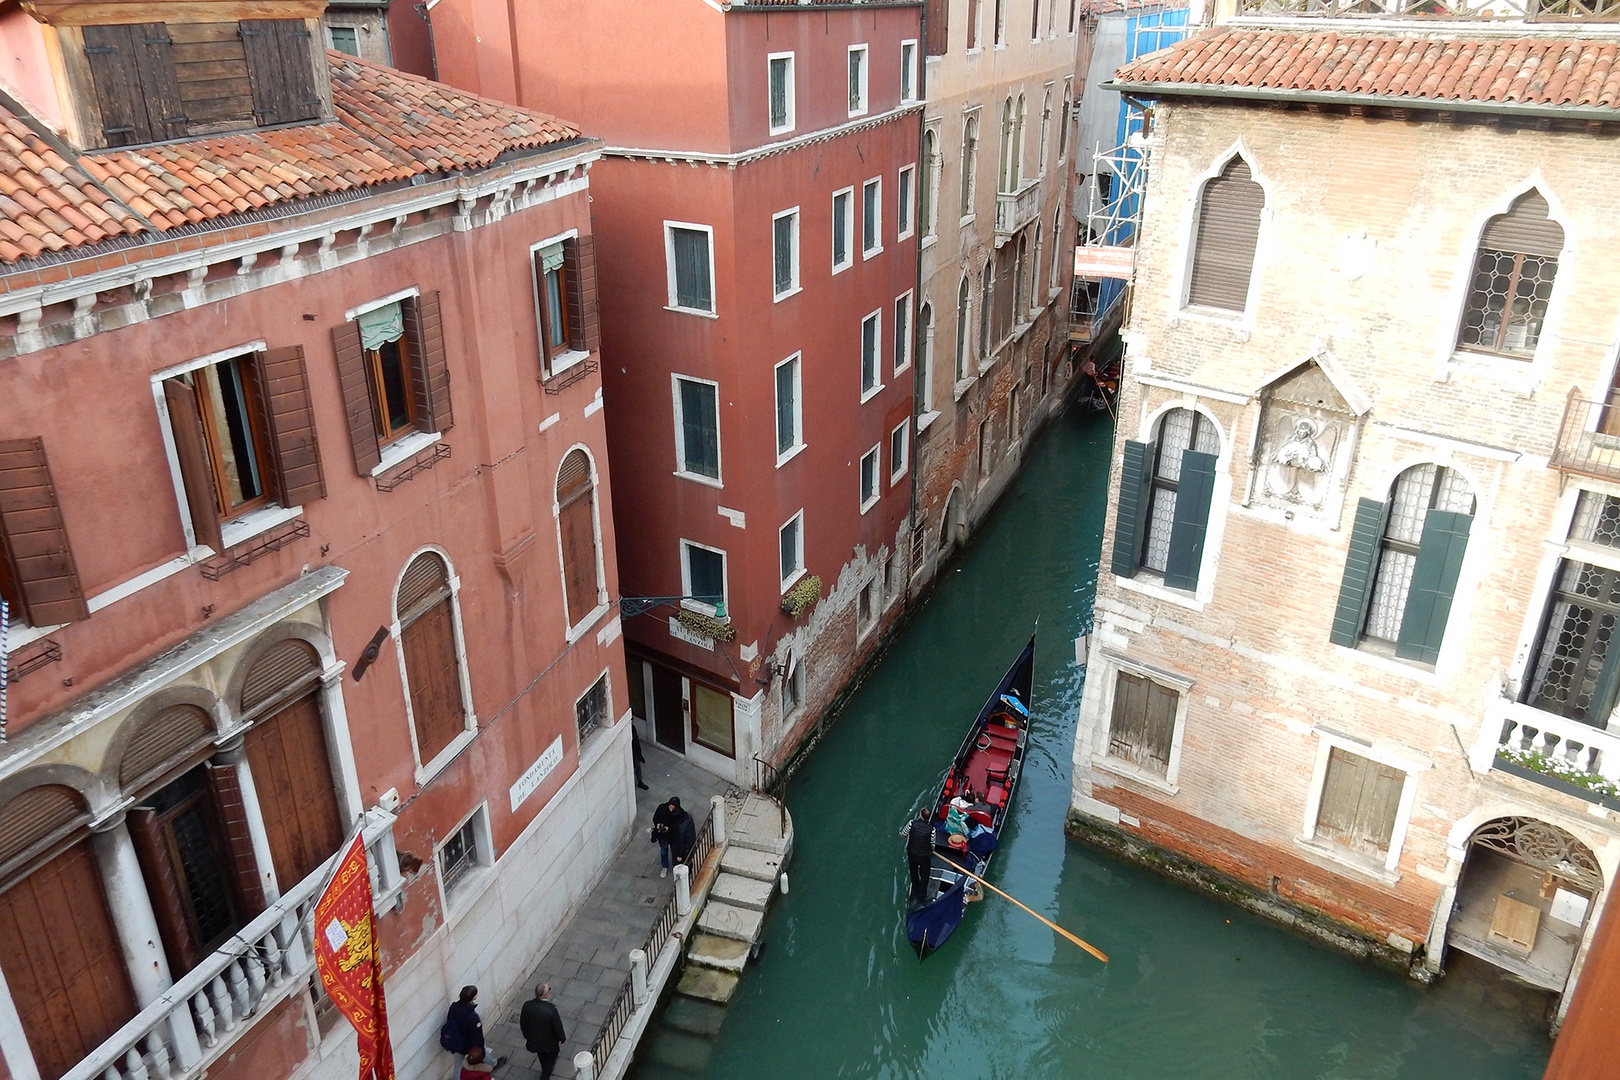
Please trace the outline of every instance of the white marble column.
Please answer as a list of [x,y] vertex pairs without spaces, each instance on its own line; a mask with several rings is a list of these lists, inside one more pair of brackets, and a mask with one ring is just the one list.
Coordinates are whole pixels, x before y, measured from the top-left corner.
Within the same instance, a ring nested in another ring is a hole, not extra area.
[[91,840],[106,892],[108,904],[137,1002],[143,1008],[161,997],[173,983],[162,944],[159,929],[123,811],[117,814],[94,825]]

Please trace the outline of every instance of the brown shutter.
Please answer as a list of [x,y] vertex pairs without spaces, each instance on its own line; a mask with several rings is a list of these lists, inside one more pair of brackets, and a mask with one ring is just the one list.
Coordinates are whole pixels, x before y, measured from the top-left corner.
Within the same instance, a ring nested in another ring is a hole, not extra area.
[[1240,158],[1230,163],[1220,176],[1207,182],[1201,202],[1188,293],[1188,303],[1240,312],[1246,307],[1264,199],[1263,189],[1251,179],[1249,165]]
[[258,354],[252,366],[260,382],[261,393],[271,427],[271,446],[276,462],[277,497],[283,506],[289,507],[325,498],[326,493],[313,417],[313,411],[302,347],[290,346]]
[[342,395],[353,454],[358,475],[367,477],[381,461],[365,355],[362,347],[359,327],[356,322],[347,322],[332,328],[332,334]]
[[396,618],[403,623],[407,623],[415,617],[418,608],[431,599],[449,595],[449,584],[446,564],[436,553],[424,552],[416,557],[408,567],[397,590],[396,607]]
[[595,262],[595,237],[589,235],[566,239],[563,244],[565,263],[569,270],[569,310],[570,348],[583,351],[597,351],[600,347],[600,325]]
[[48,626],[89,618],[41,438],[28,439],[0,440],[0,583],[6,584],[6,596],[20,605],[22,618],[32,626]]
[[316,650],[304,640],[288,639],[273,645],[255,658],[244,679],[240,693],[240,711],[243,716],[251,715],[261,706],[286,695],[290,691],[305,687],[319,677],[321,666]]
[[186,905],[182,895],[181,870],[174,857],[156,811],[146,808],[133,808],[128,812],[126,820],[171,970],[171,976],[177,978],[194,967],[201,958],[189,924]]
[[175,74],[189,135],[201,135],[254,127],[252,86],[239,25],[232,22],[168,23]]
[[220,522],[206,442],[195,390],[180,378],[170,378],[163,385],[180,468],[197,543],[212,547],[216,553],[224,550]]
[[1480,247],[1493,250],[1555,258],[1562,250],[1564,239],[1563,228],[1550,218],[1550,208],[1538,191],[1532,190],[1519,198],[1507,213],[1492,218],[1483,230]]
[[308,27],[303,20],[281,19],[277,20],[243,20],[238,27],[247,61],[253,95],[255,120],[258,125],[272,125],[313,118],[319,115],[319,99],[315,91],[313,76],[313,58]]
[[464,730],[464,724],[450,600],[444,599],[426,610],[401,632],[401,642],[420,762],[428,763]]
[[246,736],[245,747],[279,885],[284,893],[313,872],[341,846],[344,835],[317,696],[309,692],[255,725]]
[[249,829],[237,765],[223,762],[209,762],[206,766],[206,774],[230,864],[229,873],[239,905],[242,922],[249,921],[265,909],[266,901],[260,872]]
[[598,601],[597,548],[594,523],[594,491],[590,478],[588,457],[583,451],[575,450],[566,457],[559,473],[557,492],[567,623],[572,627],[597,606]]
[[541,356],[544,363],[544,372],[549,374],[553,348],[550,338],[550,316],[547,292],[546,272],[544,268],[544,255],[542,249],[536,249],[532,254],[532,266],[534,278],[536,306],[540,317],[538,326]]
[[415,384],[415,414],[421,431],[442,432],[453,426],[450,392],[450,377],[443,335],[438,291],[433,291],[407,300],[405,306],[407,332],[411,340],[413,356],[412,372]]
[[108,146],[120,146],[181,137],[187,134],[172,54],[172,43],[164,23],[83,27],[85,51],[100,108],[104,138]]
[[119,762],[118,781],[121,790],[129,794],[141,794],[147,784],[193,760],[213,739],[213,726],[207,712],[194,705],[178,705],[163,710],[143,720],[131,734]]
[[75,790],[62,785],[45,784],[29,788],[0,805],[0,882],[11,881],[24,874],[44,856],[72,837],[91,818],[84,800]]

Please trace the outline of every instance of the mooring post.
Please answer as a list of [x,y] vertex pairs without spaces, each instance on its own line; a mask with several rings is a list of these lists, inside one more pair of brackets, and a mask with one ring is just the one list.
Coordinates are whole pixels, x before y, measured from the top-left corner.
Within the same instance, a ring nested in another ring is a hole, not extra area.
[[683,917],[690,914],[692,908],[689,875],[689,868],[684,864],[674,867],[674,883],[677,914]]
[[632,996],[634,1004],[638,1008],[646,1003],[649,995],[648,988],[648,964],[646,952],[640,949],[630,950],[629,957],[631,964],[632,986]]
[[713,823],[713,840],[715,845],[724,845],[727,838],[725,812],[725,800],[723,795],[713,795],[711,799],[711,812]]
[[596,1080],[596,1070],[593,1054],[588,1051],[580,1051],[573,1057],[576,1080]]

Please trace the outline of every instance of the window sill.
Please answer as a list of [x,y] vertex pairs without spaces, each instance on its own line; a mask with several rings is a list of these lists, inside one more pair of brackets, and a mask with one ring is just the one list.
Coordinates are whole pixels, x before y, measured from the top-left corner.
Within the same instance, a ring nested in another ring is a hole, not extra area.
[[223,554],[230,549],[299,516],[302,511],[302,506],[287,508],[272,506],[258,509],[222,525],[222,551],[215,554]]
[[881,244],[869,249],[863,248],[862,257],[863,262],[883,253],[884,248]]
[[896,237],[896,242],[902,242],[911,238],[914,234],[914,230],[908,229],[903,232],[897,232]]
[[1381,642],[1370,645],[1365,637],[1357,647],[1334,646],[1336,650],[1348,655],[1352,662],[1431,686],[1439,686],[1440,682],[1435,666],[1424,664],[1420,662],[1403,660],[1394,655],[1392,645],[1385,651]]
[[1402,876],[1399,872],[1387,869],[1387,864],[1358,854],[1340,846],[1312,838],[1296,837],[1295,844],[1317,857],[1326,860],[1363,876],[1391,886],[1398,883]]
[[864,404],[880,394],[884,388],[884,384],[878,383],[864,391],[860,399],[860,404]]
[[899,366],[895,367],[892,372],[893,376],[898,376],[909,370],[911,366],[911,362],[909,359]]
[[861,515],[865,514],[878,504],[880,500],[879,496],[875,495],[868,500],[860,504],[859,511]]
[[998,345],[997,350],[993,350],[987,359],[978,364],[977,371],[978,376],[982,377],[991,371],[997,359],[997,352],[1000,348]]
[[[419,788],[424,787],[446,768],[477,735],[476,717],[469,717],[470,726],[464,729],[442,750],[430,761],[418,767],[415,771],[415,782]],[[393,637],[398,640],[397,632]]]
[[480,864],[470,871],[450,890],[445,890],[445,921],[447,929],[453,929],[472,909],[497,878],[494,866]]
[[589,633],[611,605],[603,600],[582,618],[579,623],[565,630],[565,642],[570,645],[576,642]]
[[862,108],[848,111],[848,117],[852,119],[866,115],[868,111],[867,107],[863,106]]
[[891,489],[898,485],[901,481],[905,479],[909,471],[909,466],[891,474],[889,479]]
[[926,251],[933,247],[938,239],[937,233],[929,233],[922,238],[919,244],[919,251]]
[[960,217],[958,224],[959,230],[964,229],[973,224],[976,218],[976,213],[970,213]]
[[953,400],[959,401],[963,396],[974,384],[978,380],[978,375],[974,375],[961,379],[956,382],[953,387]]
[[791,134],[796,129],[793,123],[783,127],[772,127],[768,128],[768,135],[774,137]]
[[717,489],[723,489],[723,482],[718,478],[712,478],[676,469],[672,475],[678,478],[695,482]]
[[942,415],[940,411],[936,410],[928,410],[919,415],[916,422],[916,430],[919,435],[925,431]]
[[710,319],[718,319],[718,314],[712,310],[695,309],[671,305],[666,305],[664,309],[669,312],[692,315]]
[[548,360],[545,379],[554,378],[581,362],[589,359],[590,355],[589,351],[571,349],[558,354]]
[[779,293],[773,294],[773,303],[780,303],[802,292],[803,290],[802,286],[796,284],[787,290]]
[[1196,594],[1169,588],[1156,582],[1142,582],[1134,579],[1115,577],[1121,589],[1161,599],[1187,609],[1200,612],[1205,610],[1207,602]]
[[1167,778],[1126,760],[1104,755],[1093,755],[1092,764],[1094,768],[1113,775],[1153,789],[1169,796],[1179,796],[1179,786],[1169,782]]
[[8,653],[13,653],[22,648],[46,637],[53,632],[60,630],[68,624],[60,624],[44,627],[30,627],[14,623],[7,627],[6,648]]
[[849,270],[855,263],[852,257],[844,263],[833,263],[831,271],[833,275]]
[[805,450],[807,446],[805,442],[801,442],[784,453],[779,454],[776,460],[776,468],[780,468],[795,458]]
[[440,441],[443,436],[438,432],[413,432],[382,449],[380,462],[370,471],[370,476],[374,478],[401,464],[422,450]]
[[1246,309],[1240,311],[1188,304],[1183,306],[1177,314],[1181,317],[1189,318],[1195,321],[1215,325],[1226,326],[1235,330],[1249,330],[1250,326]]
[[801,566],[790,576],[781,580],[781,593],[784,597],[796,583],[797,584],[806,574],[806,568]]

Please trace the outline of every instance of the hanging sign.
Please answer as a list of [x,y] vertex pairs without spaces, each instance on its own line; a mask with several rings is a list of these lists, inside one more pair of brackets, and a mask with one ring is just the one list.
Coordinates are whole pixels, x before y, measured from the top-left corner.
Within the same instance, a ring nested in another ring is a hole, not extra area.
[[1133,275],[1134,259],[1134,248],[1112,246],[1085,245],[1076,247],[1074,273],[1078,277],[1130,279]]

